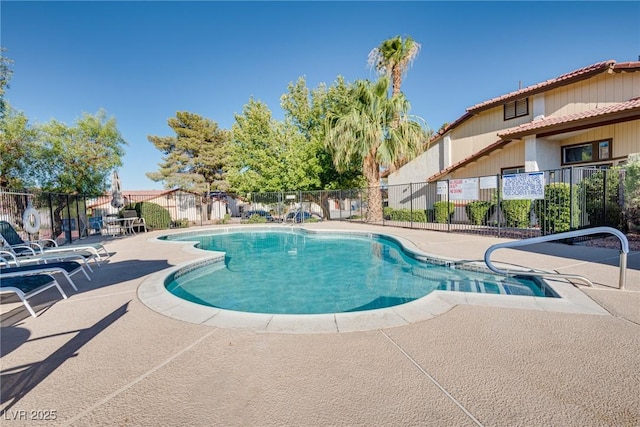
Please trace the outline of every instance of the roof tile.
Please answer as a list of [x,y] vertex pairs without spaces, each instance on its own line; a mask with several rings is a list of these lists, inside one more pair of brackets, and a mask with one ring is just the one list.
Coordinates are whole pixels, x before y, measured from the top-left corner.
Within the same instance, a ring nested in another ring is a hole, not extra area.
[[569,115],[550,117],[522,124],[516,127],[510,128],[498,133],[498,136],[504,138],[512,135],[544,128],[549,126],[568,123],[576,121],[620,112],[628,110],[640,109],[640,98],[635,98],[628,101],[609,105]]
[[484,109],[492,105],[503,102],[509,99],[521,97],[524,95],[540,91],[550,86],[562,84],[571,81],[587,77],[589,75],[595,72],[602,71],[612,68],[617,61],[612,60],[608,60],[575,70],[552,79],[500,96],[480,103],[468,108],[467,111],[470,112]]

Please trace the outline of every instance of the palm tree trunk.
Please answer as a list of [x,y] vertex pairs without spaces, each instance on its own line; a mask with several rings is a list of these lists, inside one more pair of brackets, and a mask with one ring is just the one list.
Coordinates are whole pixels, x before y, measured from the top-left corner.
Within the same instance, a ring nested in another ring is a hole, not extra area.
[[399,94],[401,89],[402,75],[402,70],[400,67],[396,66],[392,68],[392,97],[394,97]]
[[367,195],[368,195],[366,219],[366,223],[378,223],[382,222],[383,218],[382,199],[380,189],[380,178],[379,165],[375,158],[375,152],[370,152],[364,160],[363,168],[363,172],[368,184]]

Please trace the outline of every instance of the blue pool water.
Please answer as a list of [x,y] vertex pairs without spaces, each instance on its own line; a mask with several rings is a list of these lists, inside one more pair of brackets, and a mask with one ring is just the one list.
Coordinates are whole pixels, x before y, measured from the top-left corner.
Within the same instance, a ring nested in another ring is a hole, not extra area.
[[392,238],[384,236],[365,236],[341,234],[314,234],[303,231],[270,229],[257,231],[233,231],[202,235],[191,234],[166,236],[166,240],[196,241],[200,249],[226,252],[225,260],[186,271],[179,271],[170,276],[165,283],[167,289],[176,296],[200,304],[236,311],[279,314],[312,314],[360,311],[388,307],[405,303],[424,296],[437,289],[536,296],[555,296],[550,289],[534,280],[499,276],[458,269],[419,260]]

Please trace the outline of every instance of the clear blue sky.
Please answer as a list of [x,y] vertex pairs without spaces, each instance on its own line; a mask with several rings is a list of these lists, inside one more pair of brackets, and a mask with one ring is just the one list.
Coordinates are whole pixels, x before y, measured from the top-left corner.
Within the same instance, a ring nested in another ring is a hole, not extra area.
[[6,55],[14,61],[13,76],[5,98],[37,124],[55,119],[71,125],[83,112],[96,113],[101,107],[117,119],[118,127],[128,143],[120,174],[124,190],[161,189],[161,184],[147,179],[144,173],[157,170],[161,155],[147,139],[148,135],[174,135],[166,123],[178,110],[200,114],[228,129],[251,96],[266,103],[278,120],[283,116],[279,101],[289,83],[304,75],[310,88],[322,82],[331,83],[341,74],[349,81],[376,77],[367,67],[367,54],[383,40],[396,35],[411,35],[423,48],[401,87],[412,104],[412,113],[423,117],[433,130],[460,117],[467,107],[528,85],[534,84],[600,61],[637,61],[640,54],[640,2],[185,2],[23,2],[3,0],[1,4],[1,45],[8,49]]

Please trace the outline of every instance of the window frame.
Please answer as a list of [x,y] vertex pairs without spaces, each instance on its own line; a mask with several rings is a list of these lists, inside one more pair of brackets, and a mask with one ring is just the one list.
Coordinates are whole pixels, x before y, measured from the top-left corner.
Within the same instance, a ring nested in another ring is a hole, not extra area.
[[[612,148],[613,142],[612,138],[604,138],[596,140],[561,146],[561,166],[567,166],[603,162],[612,160]],[[591,146],[592,157],[591,160],[579,161],[574,161],[566,162],[566,150],[572,148],[583,146],[590,146]],[[601,153],[601,143],[607,143],[607,157],[600,157]]]
[[[514,166],[501,168],[501,175],[525,173],[525,168],[524,164],[519,166]],[[504,172],[507,171],[513,171],[511,170],[516,170],[513,172]]]
[[[527,96],[526,98],[522,98],[503,104],[503,117],[504,121],[506,121],[521,117],[529,116],[529,99]],[[520,102],[524,102],[526,107],[523,113],[518,114],[518,103],[522,103]],[[507,110],[511,105],[513,109],[513,116],[507,116]]]

